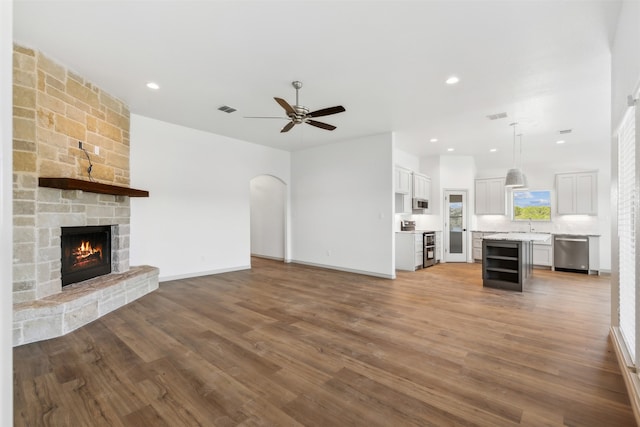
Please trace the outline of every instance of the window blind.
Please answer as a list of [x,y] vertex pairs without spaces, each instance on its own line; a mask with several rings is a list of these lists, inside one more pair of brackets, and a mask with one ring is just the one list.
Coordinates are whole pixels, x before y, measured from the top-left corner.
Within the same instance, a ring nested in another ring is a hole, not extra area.
[[635,265],[635,221],[637,197],[635,182],[636,173],[635,154],[635,107],[631,107],[627,112],[618,133],[618,227],[619,249],[619,319],[622,335],[633,361],[636,366],[636,315],[635,311],[636,291],[635,280],[636,276]]

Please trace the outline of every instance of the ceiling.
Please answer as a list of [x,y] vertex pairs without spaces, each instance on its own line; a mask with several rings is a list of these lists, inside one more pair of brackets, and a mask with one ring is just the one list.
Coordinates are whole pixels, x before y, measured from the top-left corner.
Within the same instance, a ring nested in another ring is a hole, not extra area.
[[[511,122],[518,122],[517,132],[523,134],[524,165],[569,158],[578,164],[608,153],[610,126],[610,50],[620,6],[618,1],[268,1],[56,1],[14,0],[14,35],[16,43],[33,47],[126,102],[132,113],[290,151],[385,132],[395,132],[397,147],[418,156],[437,154],[474,155],[479,168],[511,166],[513,140]],[[303,81],[299,102],[312,110],[343,104],[346,112],[321,119],[338,127],[332,132],[300,124],[288,133],[279,133],[286,120],[250,119],[243,116],[283,116],[283,110],[273,99],[274,95],[295,103],[293,80]],[[492,121],[486,115],[505,112],[509,117]],[[231,115],[217,110],[225,104],[238,110]],[[461,78],[457,85],[444,84],[451,74]],[[151,80],[161,87],[154,92],[145,86]],[[573,129],[569,135],[558,134],[563,129]]]

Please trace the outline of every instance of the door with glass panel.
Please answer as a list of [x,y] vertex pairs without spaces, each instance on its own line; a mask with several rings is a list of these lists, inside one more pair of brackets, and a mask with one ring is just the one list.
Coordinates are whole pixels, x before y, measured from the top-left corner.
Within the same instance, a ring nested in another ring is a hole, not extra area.
[[467,253],[468,249],[467,236],[467,190],[444,190],[444,258],[446,262],[467,262]]

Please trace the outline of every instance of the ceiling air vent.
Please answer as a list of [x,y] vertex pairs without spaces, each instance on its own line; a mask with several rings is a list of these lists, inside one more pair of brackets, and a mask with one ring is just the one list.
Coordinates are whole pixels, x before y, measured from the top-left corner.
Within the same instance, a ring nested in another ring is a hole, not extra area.
[[507,117],[507,113],[506,112],[502,112],[502,113],[493,114],[485,116],[490,120],[493,120],[502,119]]
[[564,130],[560,130],[559,133],[562,134],[568,134],[572,132],[572,129],[566,129]]
[[229,106],[224,105],[220,107],[219,106],[218,110],[221,111],[228,113],[232,113],[238,110]]

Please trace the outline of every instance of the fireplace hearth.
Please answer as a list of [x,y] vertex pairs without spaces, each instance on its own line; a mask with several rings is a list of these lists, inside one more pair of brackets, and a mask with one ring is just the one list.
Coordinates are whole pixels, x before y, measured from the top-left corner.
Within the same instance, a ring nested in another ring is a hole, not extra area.
[[106,274],[111,273],[111,226],[84,226],[82,227],[62,227],[61,240],[61,278],[63,287],[75,283]]

